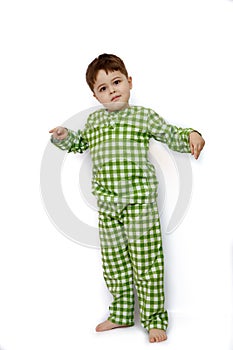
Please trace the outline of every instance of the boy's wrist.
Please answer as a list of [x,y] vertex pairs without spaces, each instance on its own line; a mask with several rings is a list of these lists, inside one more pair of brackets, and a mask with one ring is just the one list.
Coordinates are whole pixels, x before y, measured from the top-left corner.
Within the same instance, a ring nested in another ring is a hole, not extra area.
[[202,138],[202,134],[198,131],[196,130],[192,130],[190,133],[190,134],[194,132],[198,133]]

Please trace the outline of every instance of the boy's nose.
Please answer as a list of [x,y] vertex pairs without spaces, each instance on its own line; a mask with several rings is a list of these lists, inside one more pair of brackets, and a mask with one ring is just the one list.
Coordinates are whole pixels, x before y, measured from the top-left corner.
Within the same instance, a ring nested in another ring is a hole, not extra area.
[[110,94],[116,93],[115,92],[115,87],[110,87]]

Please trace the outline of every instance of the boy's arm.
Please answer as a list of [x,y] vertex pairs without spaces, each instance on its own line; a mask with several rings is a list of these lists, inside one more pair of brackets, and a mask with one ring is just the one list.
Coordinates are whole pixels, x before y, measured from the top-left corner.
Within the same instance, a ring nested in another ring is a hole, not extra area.
[[[153,111],[150,115],[148,119],[148,130],[152,137],[159,141],[167,144],[169,148],[175,151],[185,153],[193,153],[194,149],[194,145],[198,139],[192,136],[192,139],[195,139],[193,146],[191,144],[191,132],[193,135],[196,134],[204,141],[202,138],[200,133],[195,130],[191,128],[180,128],[170,124],[166,123],[166,121],[156,113]],[[203,149],[204,143],[202,147]]]
[[76,132],[72,130],[69,129],[65,129],[66,130],[66,137],[62,138],[63,139],[54,137],[54,134],[56,137],[57,133],[59,135],[55,130],[59,128],[64,129],[60,127],[53,129],[49,132],[53,132],[53,134],[51,137],[51,141],[54,145],[62,150],[66,150],[68,153],[73,152],[83,153],[89,146],[85,136],[85,132],[82,132],[80,129]]

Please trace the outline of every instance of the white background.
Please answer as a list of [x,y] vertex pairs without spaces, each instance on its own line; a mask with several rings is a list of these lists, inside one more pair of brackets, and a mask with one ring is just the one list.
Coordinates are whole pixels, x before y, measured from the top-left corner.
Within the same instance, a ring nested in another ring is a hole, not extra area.
[[[0,66],[1,130],[1,184],[0,284],[0,350],[38,350],[91,348],[100,349],[116,349],[120,346],[131,346],[136,349],[149,346],[173,349],[191,349],[204,348],[233,350],[232,330],[233,256],[232,227],[232,122],[233,71],[232,66],[233,2],[229,0],[168,0],[122,1],[112,2],[105,0],[94,1],[8,0],[0,3],[1,62]],[[172,235],[164,237],[164,247],[166,258],[166,284],[167,306],[171,316],[167,342],[153,345],[148,343],[146,334],[139,324],[137,315],[135,327],[98,334],[94,330],[97,323],[105,319],[110,299],[103,282],[99,250],[87,248],[74,243],[58,232],[49,219],[44,209],[40,193],[40,166],[43,153],[49,138],[48,130],[77,113],[96,104],[85,82],[85,72],[88,62],[103,52],[114,53],[122,57],[133,79],[132,102],[152,108],[172,123],[182,126],[194,127],[202,132],[206,141],[206,147],[199,161],[192,160],[194,182],[192,200],[184,221]]]

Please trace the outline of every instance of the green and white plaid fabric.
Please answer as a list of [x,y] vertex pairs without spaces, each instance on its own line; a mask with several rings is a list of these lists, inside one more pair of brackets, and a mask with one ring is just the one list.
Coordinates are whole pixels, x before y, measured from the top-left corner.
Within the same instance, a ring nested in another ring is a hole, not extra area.
[[111,209],[108,203],[103,203],[99,202],[100,211],[99,216],[99,230],[103,265],[104,277],[108,288],[113,296],[113,300],[109,308],[110,312],[109,320],[115,323],[123,325],[134,325],[134,294],[133,285],[135,285],[137,291],[140,309],[140,317],[143,327],[148,330],[152,328],[162,329],[166,330],[168,323],[168,317],[167,312],[164,308],[164,289],[163,285],[164,271],[164,264],[159,217],[156,203],[140,204],[128,204],[120,213],[118,204],[111,204]]
[[51,141],[58,147],[69,152],[80,153],[89,148],[93,165],[92,190],[98,200],[99,212],[99,227],[104,276],[107,285],[113,296],[113,301],[110,307],[110,320],[115,323],[127,325],[134,324],[134,303],[133,282],[136,287],[139,299],[141,320],[143,326],[148,330],[152,328],[166,329],[168,322],[167,313],[164,309],[163,268],[163,256],[159,217],[156,204],[157,190],[157,181],[154,166],[148,161],[149,140],[153,138],[166,144],[174,151],[190,153],[189,134],[194,130],[189,128],[185,129],[167,124],[164,119],[152,110],[147,108],[131,106],[121,111],[112,112],[102,109],[90,114],[84,129],[76,131],[68,130],[68,135],[65,140],[59,141],[52,138]]
[[106,109],[101,109],[89,115],[86,125],[83,131],[79,130],[77,132],[69,130],[67,139],[61,141],[57,141],[52,138],[52,142],[61,149],[70,152],[82,152],[89,148],[91,155],[93,167],[93,173],[92,184],[93,194],[101,200],[116,203],[145,203],[154,202],[157,194],[157,183],[154,166],[148,160],[149,141],[152,138],[167,144],[171,149],[180,152],[190,152],[190,148],[188,139],[190,132],[194,130],[189,128],[185,129],[176,127],[166,123],[165,120],[152,110],[147,108],[132,106],[123,110],[109,113]]

